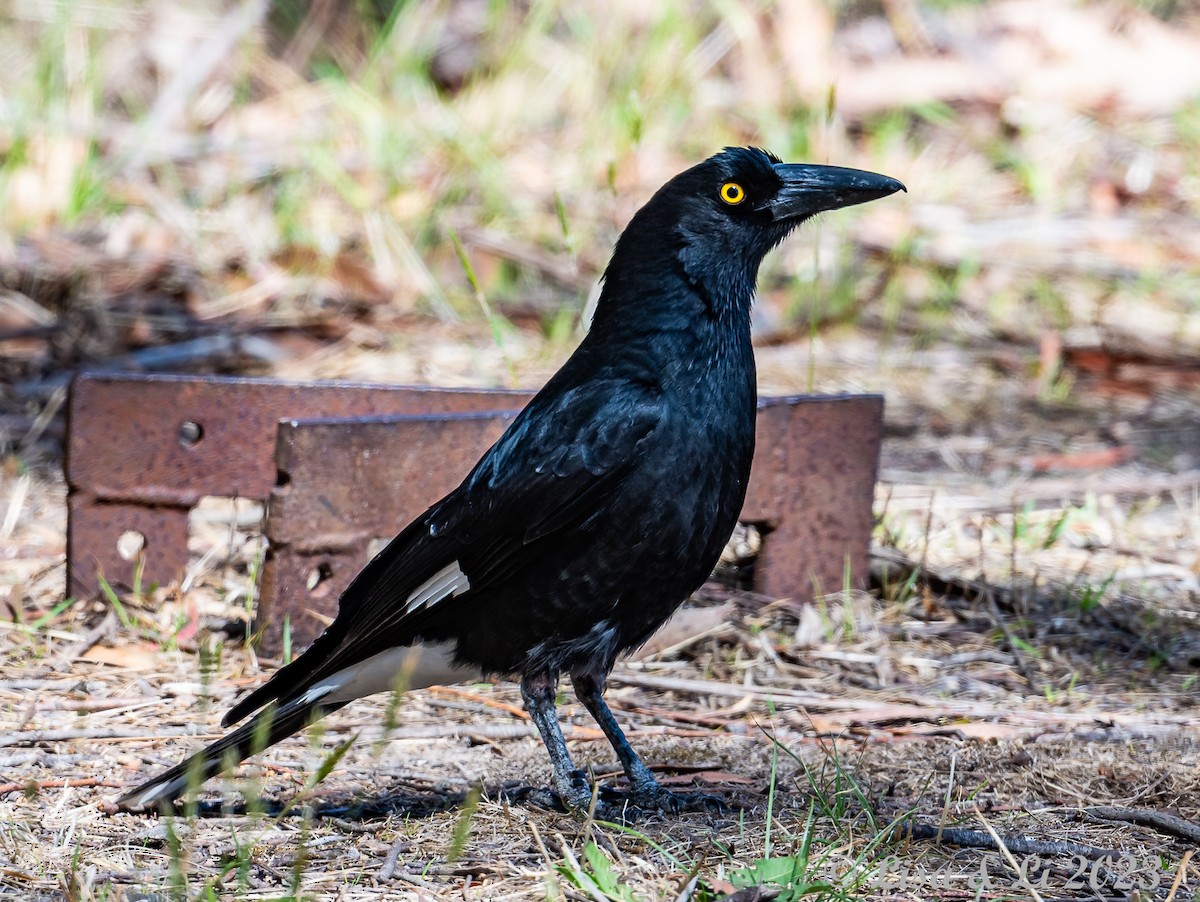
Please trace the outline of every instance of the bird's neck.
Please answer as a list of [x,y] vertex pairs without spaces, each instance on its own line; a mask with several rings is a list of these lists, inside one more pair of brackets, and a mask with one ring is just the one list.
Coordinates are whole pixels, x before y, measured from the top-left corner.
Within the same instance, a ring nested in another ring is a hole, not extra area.
[[670,389],[693,393],[700,387],[725,398],[728,403],[754,403],[755,374],[749,315],[754,283],[743,279],[697,285],[680,269],[664,278],[662,269],[652,288],[628,284],[610,269],[588,335],[581,349],[598,360]]

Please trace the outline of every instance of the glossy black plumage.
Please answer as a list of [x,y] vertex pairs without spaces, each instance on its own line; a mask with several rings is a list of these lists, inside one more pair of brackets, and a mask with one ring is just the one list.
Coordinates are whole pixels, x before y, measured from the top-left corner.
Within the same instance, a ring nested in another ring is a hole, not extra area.
[[134,810],[176,799],[188,787],[256,751],[255,737],[269,745],[358,696],[388,688],[405,646],[450,648],[456,664],[522,679],[522,694],[552,758],[556,788],[569,806],[586,806],[592,791],[573,768],[554,715],[554,693],[560,674],[566,674],[611,741],[629,777],[636,804],[677,807],[680,800],[661,789],[630,748],[600,696],[616,656],[644,642],[710,573],[742,507],[754,447],[755,381],[749,314],[759,262],[802,220],[818,212],[882,197],[903,187],[893,179],[853,170],[786,164],[757,149],[730,148],[672,179],[636,214],[616,244],[589,333],[576,351],[455,490],[400,533],[357,577],[342,596],[338,618],[306,652],[241,701],[224,717],[226,726],[274,702],[241,728],[181,764],[123,796],[119,804]]

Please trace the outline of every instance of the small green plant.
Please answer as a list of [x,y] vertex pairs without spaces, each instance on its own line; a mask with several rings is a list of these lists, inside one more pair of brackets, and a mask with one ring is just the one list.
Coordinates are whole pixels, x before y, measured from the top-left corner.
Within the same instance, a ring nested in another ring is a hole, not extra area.
[[639,898],[628,885],[623,884],[607,856],[594,841],[588,841],[583,853],[588,865],[583,866],[567,846],[565,850],[567,861],[557,867],[558,872],[573,885],[594,899],[606,898],[618,902],[638,902]]
[[283,623],[281,645],[282,645],[281,656],[282,663],[285,665],[291,662],[293,655],[290,616],[285,614]]
[[417,665],[419,659],[415,656],[408,656],[394,678],[385,709],[382,729],[379,737],[373,745],[373,751],[377,756],[381,753],[387,742],[389,735],[399,725],[398,716],[410,683],[412,672]]
[[115,613],[122,626],[127,630],[134,631],[134,626],[133,622],[115,590],[102,574],[98,574],[99,587],[104,598]]
[[188,883],[186,854],[182,840],[177,829],[175,817],[167,813],[163,818],[169,860],[168,883],[167,887],[171,898],[179,900],[186,900]]
[[472,289],[473,295],[491,329],[493,339],[504,361],[511,380],[515,384],[518,378],[515,365],[506,348],[504,332],[511,326],[504,317],[494,312],[483,291],[477,275],[465,248],[456,232],[450,229],[449,236],[465,275]]
[[53,606],[50,610],[38,618],[28,626],[28,631],[35,632],[43,628],[58,617],[76,604],[78,600],[74,597],[67,597],[62,601]]
[[223,649],[223,644],[220,640],[212,639],[207,639],[199,643],[198,652],[198,659],[200,683],[200,697],[206,710],[213,697],[212,686],[215,677],[220,673]]
[[471,824],[482,796],[482,788],[479,784],[475,784],[470,787],[454,826],[447,855],[447,862],[455,862],[461,858],[466,848],[470,835]]
[[731,871],[729,875],[730,882],[737,888],[766,887],[777,887],[781,890],[776,898],[780,902],[795,902],[805,897],[834,892],[835,886],[825,879],[811,877],[811,860],[814,820],[814,809],[811,803],[803,835],[793,854],[781,856],[771,856],[769,845],[763,856],[748,867]]
[[1097,608],[1113,585],[1116,576],[1115,572],[1109,574],[1099,585],[1085,584],[1077,586],[1076,604],[1081,615],[1087,615]]
[[[824,764],[816,768],[767,732],[773,750],[768,802],[768,828],[763,854],[748,866],[731,871],[728,879],[737,888],[763,886],[780,889],[779,900],[814,899],[842,900],[858,897],[864,884],[887,865],[880,853],[900,822],[912,815],[908,810],[887,824],[879,824],[865,791],[841,757],[835,744],[823,744]],[[776,836],[775,785],[779,777],[777,763],[779,751],[801,766],[810,800],[800,836]],[[817,829],[824,821],[834,825],[834,836],[821,836]],[[855,831],[860,824],[866,827],[865,837]],[[789,844],[786,852],[779,853],[785,842]]]

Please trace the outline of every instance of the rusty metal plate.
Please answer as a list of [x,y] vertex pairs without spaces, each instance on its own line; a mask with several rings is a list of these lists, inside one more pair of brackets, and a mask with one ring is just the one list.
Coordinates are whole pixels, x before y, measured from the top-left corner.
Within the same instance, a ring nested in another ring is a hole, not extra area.
[[[256,379],[101,374],[80,376],[72,386],[68,426],[68,593],[93,593],[99,571],[114,583],[130,583],[134,566],[116,550],[121,533],[132,530],[146,537],[143,583],[180,579],[187,564],[188,512],[202,496],[222,496],[271,501],[267,530],[271,548],[260,593],[260,616],[270,648],[276,648],[284,616],[291,621],[295,646],[304,645],[335,612],[339,592],[366,559],[372,539],[388,537],[457,484],[531,393],[516,391],[434,389],[335,383],[298,384]],[[820,592],[865,583],[874,485],[882,434],[882,397],[857,395],[762,399],[758,419],[758,449],[742,519],[767,529],[755,574],[755,588],[765,594],[802,600]]]
[[516,415],[516,410],[490,413],[311,422],[291,420],[280,423],[277,456],[279,483],[271,492],[266,523],[268,542],[257,614],[262,649],[269,654],[280,650],[284,621],[289,621],[292,647],[307,647],[337,611],[338,597],[371,556],[373,540],[392,537],[437,500],[455,488]]
[[[336,614],[339,594],[367,561],[372,540],[391,537],[432,503],[454,488],[511,419],[511,412],[452,418],[405,417],[352,421],[291,421],[280,425],[277,464],[281,484],[272,491],[267,522],[269,548],[259,606],[259,624],[266,653],[278,652],[285,619],[295,648],[306,646]],[[802,601],[850,585],[861,588],[866,583],[874,488],[881,444],[883,399],[875,395],[767,398],[759,402],[757,452],[741,520],[758,524],[766,533],[753,578],[756,591]]]
[[771,397],[760,401],[757,424],[756,452],[741,521],[763,524],[767,530],[755,569],[754,589],[767,596],[803,601],[847,587],[865,588],[867,582],[874,495],[882,442],[884,400],[879,394]]
[[265,502],[276,481],[275,449],[278,421],[288,417],[352,417],[410,414],[448,414],[522,406],[531,393],[492,390],[419,388],[338,383],[298,384],[274,380],[212,377],[85,374],[73,380],[68,410],[68,440],[65,466],[68,485],[67,592],[76,596],[96,591],[98,571],[111,582],[129,584],[134,566],[117,552],[117,539],[129,529],[146,537],[143,581],[165,583],[181,577],[188,562],[187,514],[202,496],[241,497]]

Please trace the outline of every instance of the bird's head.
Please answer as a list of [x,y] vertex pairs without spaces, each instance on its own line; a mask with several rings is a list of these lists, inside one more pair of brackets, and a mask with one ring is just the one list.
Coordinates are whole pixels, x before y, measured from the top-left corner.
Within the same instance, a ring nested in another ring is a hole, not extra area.
[[904,188],[897,180],[878,174],[832,166],[785,163],[764,150],[753,148],[728,148],[670,181],[658,195],[675,206],[676,231],[683,245],[679,253],[686,269],[696,278],[713,278],[716,270],[739,264],[750,267],[748,275],[752,282],[764,255],[801,223],[819,213],[882,198]]
[[738,307],[748,305],[762,258],[798,225],[816,214],[877,199],[905,189],[899,181],[879,174],[832,166],[785,163],[765,150],[732,146],[674,177],[634,216],[618,244],[607,278],[611,281],[619,259],[649,260],[660,255],[674,257],[687,280],[714,306],[724,307],[723,299],[733,300]]

